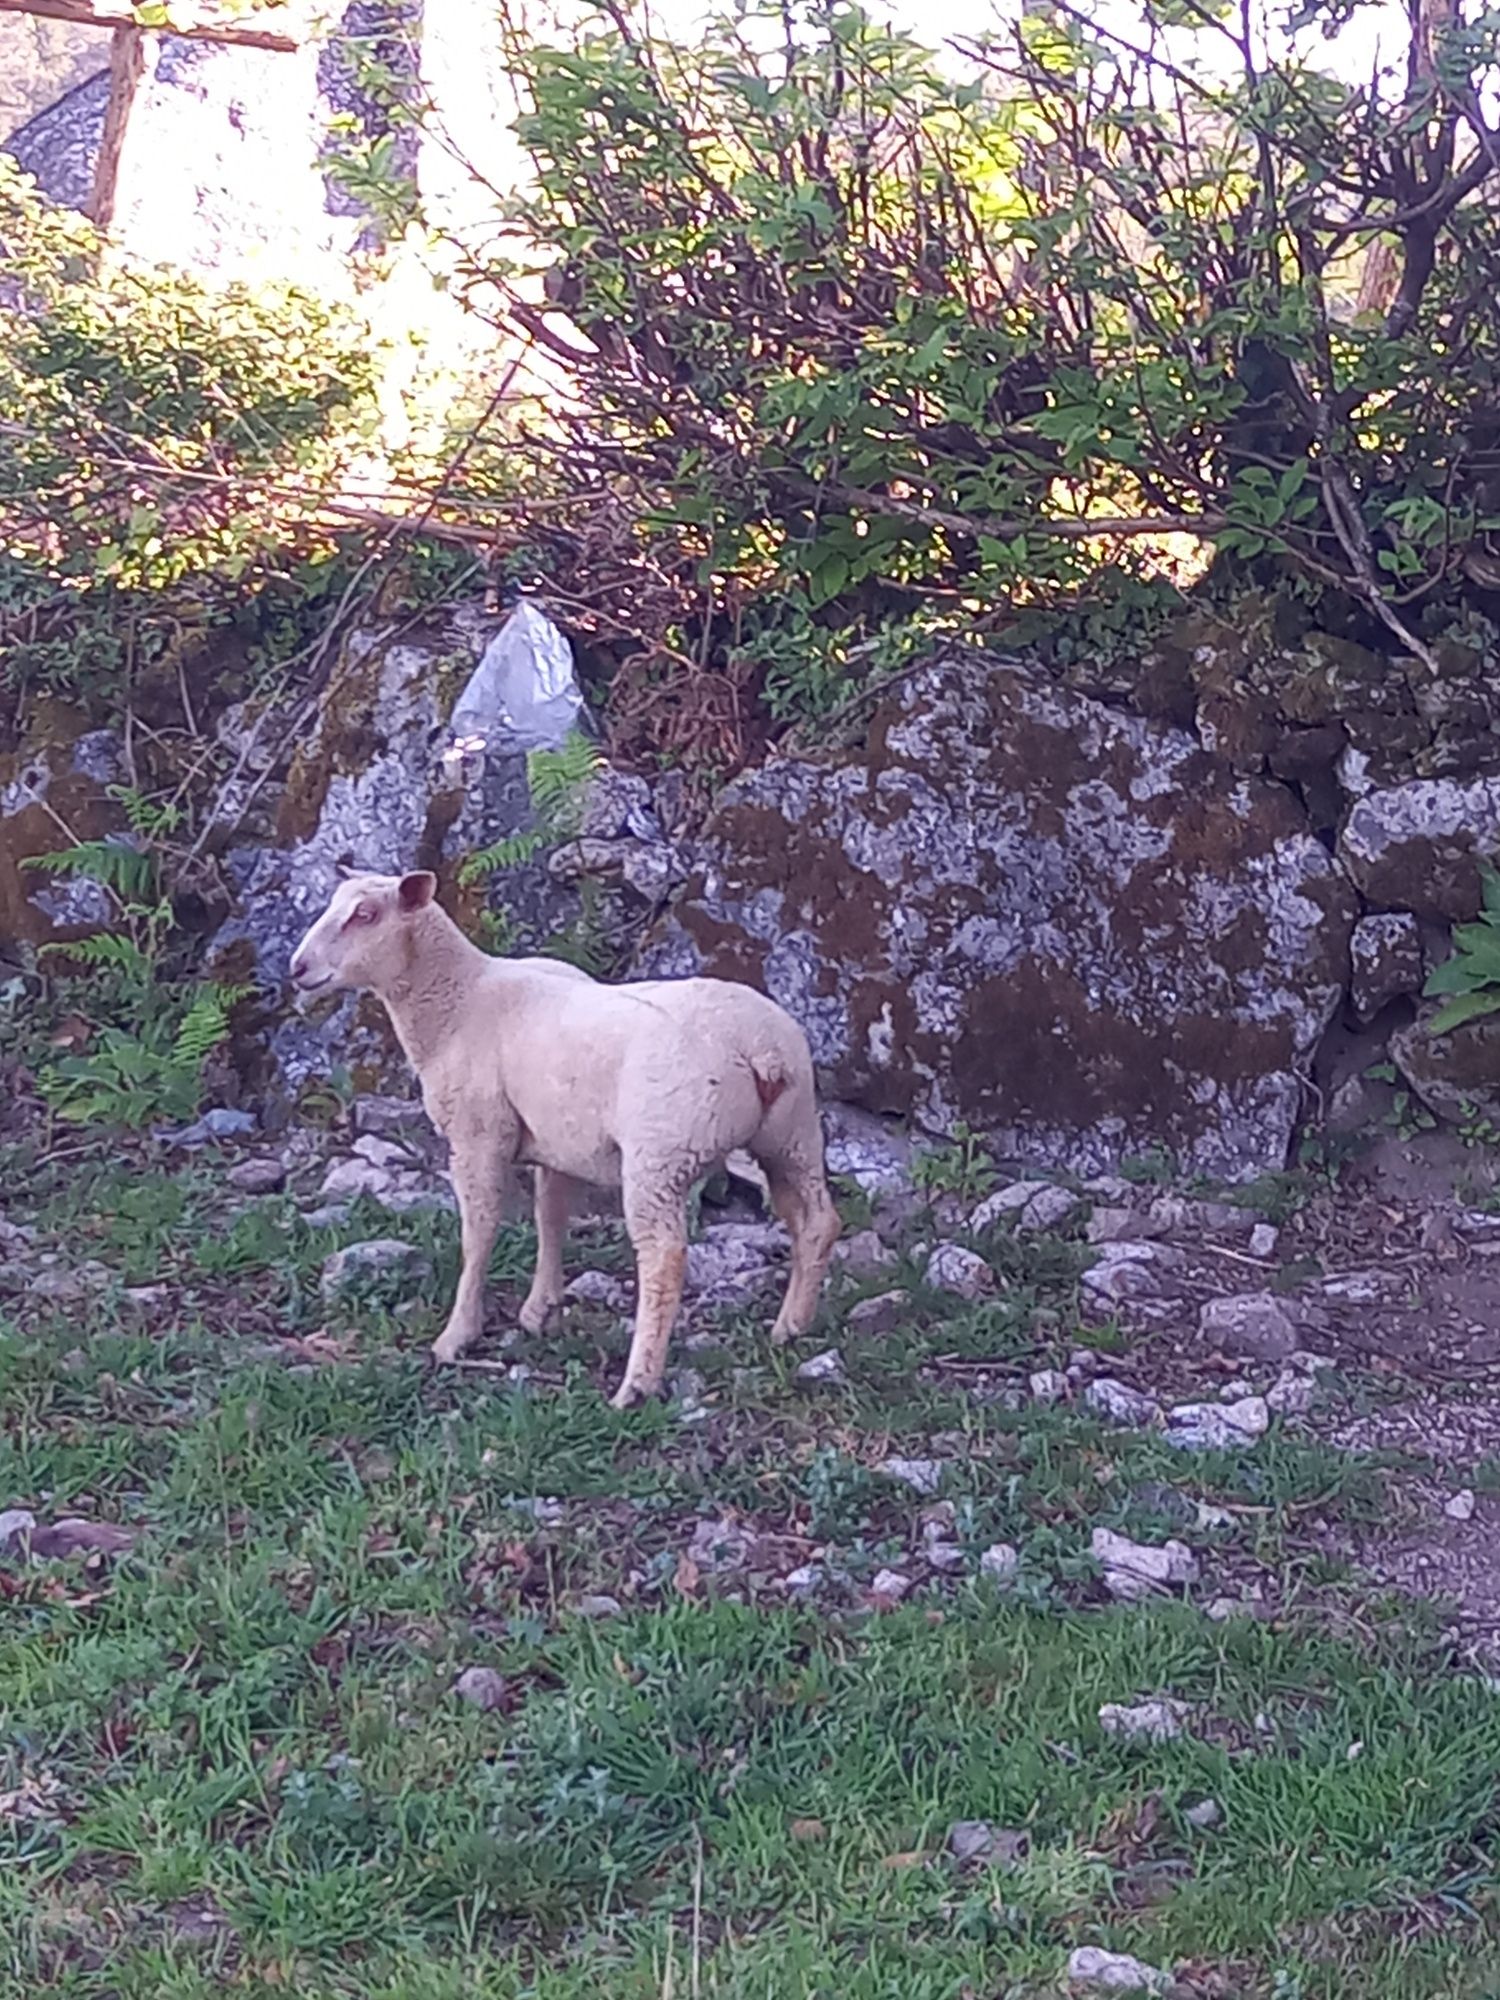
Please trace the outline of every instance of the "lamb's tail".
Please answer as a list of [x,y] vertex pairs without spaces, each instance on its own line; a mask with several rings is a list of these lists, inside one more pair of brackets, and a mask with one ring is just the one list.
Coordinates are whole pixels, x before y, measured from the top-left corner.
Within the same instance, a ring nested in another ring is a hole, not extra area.
[[763,1111],[769,1111],[793,1080],[793,1071],[785,1054],[779,1050],[767,1049],[752,1054],[748,1060]]

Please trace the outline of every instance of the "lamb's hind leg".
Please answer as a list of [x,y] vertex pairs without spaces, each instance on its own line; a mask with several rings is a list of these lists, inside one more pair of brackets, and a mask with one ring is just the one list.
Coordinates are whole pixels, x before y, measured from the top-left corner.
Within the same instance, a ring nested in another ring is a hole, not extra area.
[[552,1313],[563,1303],[564,1283],[562,1255],[575,1183],[568,1176],[539,1165],[535,1170],[534,1212],[537,1238],[537,1261],[532,1284],[518,1315],[520,1325],[527,1333],[540,1334]]
[[670,1338],[681,1301],[687,1259],[686,1186],[670,1173],[662,1178],[626,1166],[622,1190],[625,1222],[637,1259],[637,1302],[635,1326],[624,1378],[612,1401],[614,1407],[628,1410],[661,1390]]
[[515,1148],[515,1135],[507,1132],[450,1135],[451,1155],[450,1172],[461,1212],[462,1266],[454,1303],[445,1330],[433,1344],[432,1353],[441,1362],[454,1362],[482,1331],[485,1281],[490,1257],[501,1224],[506,1184]]
[[771,1333],[773,1342],[781,1345],[807,1332],[816,1314],[822,1283],[842,1226],[820,1165],[810,1163],[797,1152],[778,1157],[764,1158],[774,1211],[790,1232],[793,1262],[786,1294]]

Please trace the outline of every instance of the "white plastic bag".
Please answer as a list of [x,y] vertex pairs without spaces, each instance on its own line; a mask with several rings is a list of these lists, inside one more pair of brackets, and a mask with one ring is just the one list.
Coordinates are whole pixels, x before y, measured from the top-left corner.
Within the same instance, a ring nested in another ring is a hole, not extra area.
[[488,647],[456,703],[449,724],[455,753],[560,748],[573,728],[585,725],[585,708],[568,639],[535,603],[522,597]]

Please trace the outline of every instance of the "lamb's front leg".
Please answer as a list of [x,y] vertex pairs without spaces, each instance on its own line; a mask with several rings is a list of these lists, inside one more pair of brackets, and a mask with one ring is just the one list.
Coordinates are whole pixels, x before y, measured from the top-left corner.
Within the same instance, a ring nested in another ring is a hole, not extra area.
[[562,1255],[568,1224],[570,1204],[575,1185],[570,1177],[539,1165],[535,1170],[534,1212],[537,1238],[537,1261],[531,1288],[517,1316],[524,1331],[534,1334],[542,1332],[551,1314],[563,1304],[564,1282]]
[[454,1362],[482,1331],[486,1273],[503,1215],[505,1191],[516,1148],[516,1133],[508,1130],[485,1133],[450,1134],[451,1157],[450,1172],[461,1212],[462,1266],[454,1303],[445,1329],[431,1349],[436,1360]]

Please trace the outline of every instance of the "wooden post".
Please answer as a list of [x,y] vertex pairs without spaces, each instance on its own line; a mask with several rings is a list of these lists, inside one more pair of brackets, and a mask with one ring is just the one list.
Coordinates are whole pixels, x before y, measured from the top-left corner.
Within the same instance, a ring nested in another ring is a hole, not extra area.
[[110,84],[106,112],[95,167],[92,191],[88,209],[89,217],[101,233],[107,233],[114,219],[120,164],[131,109],[146,67],[146,32],[134,27],[118,27],[113,33],[111,47]]

